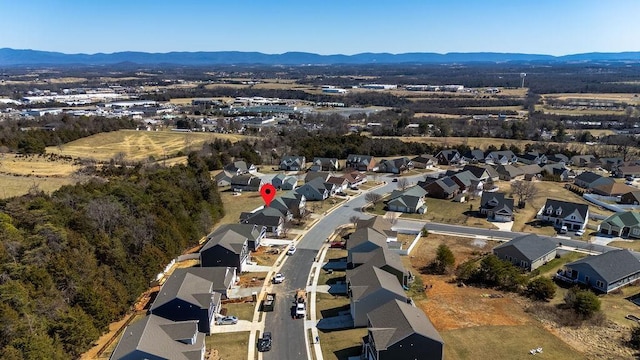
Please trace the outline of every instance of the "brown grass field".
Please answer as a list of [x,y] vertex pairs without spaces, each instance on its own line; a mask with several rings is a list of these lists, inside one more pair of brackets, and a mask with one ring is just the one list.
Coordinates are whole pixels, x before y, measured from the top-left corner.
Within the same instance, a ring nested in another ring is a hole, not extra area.
[[46,148],[47,153],[53,153],[71,156],[75,158],[92,158],[99,161],[108,161],[120,153],[125,154],[125,160],[134,161],[146,160],[151,157],[161,159],[166,156],[170,158],[175,156],[178,152],[190,149],[199,149],[204,143],[219,139],[226,139],[235,142],[247,137],[235,134],[194,133],[189,133],[166,131],[147,131],[122,130],[114,132],[102,133],[80,139],[58,147],[50,147]]
[[549,98],[553,98],[561,100],[574,99],[586,99],[603,100],[607,100],[619,102],[623,102],[627,103],[631,105],[640,105],[640,96],[636,93],[562,93],[558,94],[546,94],[542,95],[542,99]]
[[[462,287],[451,281],[452,276],[423,274],[419,270],[434,259],[437,246],[445,242],[456,256],[456,265],[491,250],[496,243],[476,242],[472,239],[458,238],[441,235],[432,234],[422,238],[410,256],[402,258],[405,265],[427,285],[426,298],[417,301],[417,305],[424,310],[445,341],[445,359],[523,359],[531,357],[528,350],[543,347],[543,353],[537,354],[535,358],[548,359],[631,359],[632,352],[619,342],[628,334],[631,322],[625,319],[623,313],[633,312],[636,306],[623,298],[638,291],[638,287],[631,287],[623,294],[601,296],[603,310],[607,318],[617,324],[608,323],[602,327],[585,326],[577,328],[559,327],[547,322],[542,322],[525,310],[532,305],[532,301],[515,294],[470,286]],[[502,298],[488,298],[486,294],[502,294]],[[563,294],[560,290],[556,297],[562,299]],[[555,266],[560,267],[563,262],[558,262]],[[546,270],[555,272],[555,268]],[[618,321],[622,323],[621,327],[617,325]]]
[[35,156],[23,157],[16,156],[15,154],[3,154],[0,158],[0,182],[2,186],[0,193],[0,198],[6,198],[24,195],[31,189],[35,189],[50,193],[58,189],[62,186],[72,184],[77,181],[71,176],[79,167],[70,161],[51,161],[44,157]]

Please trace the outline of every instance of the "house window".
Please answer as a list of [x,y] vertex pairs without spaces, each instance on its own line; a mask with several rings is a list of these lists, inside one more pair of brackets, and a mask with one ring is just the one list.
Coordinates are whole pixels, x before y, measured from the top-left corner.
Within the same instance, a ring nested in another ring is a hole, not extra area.
[[590,280],[589,276],[585,276],[585,283],[589,284]]
[[558,216],[562,214],[562,209],[560,208],[559,207],[556,211],[556,215],[558,215]]
[[640,235],[640,229],[638,228],[634,228],[632,231],[633,234],[636,235]]
[[598,280],[596,283],[596,287],[600,288],[604,288],[604,283],[602,281]]
[[551,214],[553,211],[551,207],[549,207],[546,212],[548,213],[546,214]]
[[575,215],[573,215],[569,218],[572,220],[575,220],[576,216],[575,218]]

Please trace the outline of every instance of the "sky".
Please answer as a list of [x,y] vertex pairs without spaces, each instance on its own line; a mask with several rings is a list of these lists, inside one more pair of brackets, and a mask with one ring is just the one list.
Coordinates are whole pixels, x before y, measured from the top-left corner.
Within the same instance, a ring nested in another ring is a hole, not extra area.
[[366,52],[406,53],[411,52],[505,52],[558,55],[592,52],[640,51],[640,0],[386,0],[224,0],[0,0],[0,48],[29,49],[70,53],[109,53],[123,51],[163,52],[180,51],[252,51],[274,54],[296,51],[324,54],[354,54]]

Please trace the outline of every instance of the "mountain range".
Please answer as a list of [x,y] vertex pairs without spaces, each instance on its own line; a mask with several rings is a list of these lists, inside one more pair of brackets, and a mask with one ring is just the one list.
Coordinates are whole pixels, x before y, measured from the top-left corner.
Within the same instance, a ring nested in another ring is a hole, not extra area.
[[268,54],[257,52],[223,51],[209,52],[170,52],[166,53],[126,52],[86,54],[68,54],[57,52],[3,48],[0,51],[0,66],[67,65],[106,65],[122,63],[131,63],[145,65],[172,64],[179,65],[221,65],[244,64],[287,65],[323,65],[346,64],[398,64],[405,63],[420,64],[483,63],[528,62],[640,62],[640,52],[596,53],[587,53],[558,56],[536,54],[481,52],[440,54],[436,53],[422,52],[395,54],[385,53],[363,53],[351,55],[324,55],[302,52],[288,52],[281,54]]

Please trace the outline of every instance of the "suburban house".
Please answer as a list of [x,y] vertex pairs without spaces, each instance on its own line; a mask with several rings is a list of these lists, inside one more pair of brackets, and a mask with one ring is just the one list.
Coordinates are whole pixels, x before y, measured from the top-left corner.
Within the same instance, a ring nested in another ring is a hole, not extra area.
[[425,169],[431,169],[435,167],[438,163],[438,159],[432,155],[428,154],[424,154],[413,158],[411,161],[413,164],[414,168]]
[[293,215],[289,210],[284,214],[282,209],[278,209],[271,207],[265,207],[252,213],[250,212],[242,212],[240,216],[240,222],[244,224],[250,224],[264,226],[267,232],[275,236],[281,236],[284,229],[284,223],[292,219]]
[[427,191],[427,195],[434,198],[447,199],[451,199],[460,193],[460,189],[458,185],[454,180],[449,177],[443,177],[445,178],[438,179],[434,181],[428,182],[428,180],[424,182],[418,182],[418,185]]
[[493,192],[483,192],[480,203],[480,214],[485,215],[490,220],[501,222],[508,222],[513,220],[514,199],[510,198],[505,198],[505,193]]
[[316,178],[295,189],[295,193],[303,195],[308,201],[321,201],[327,199],[331,195],[329,190],[325,187],[325,181],[321,178]]
[[577,167],[587,167],[591,168],[596,167],[599,165],[598,159],[595,156],[591,155],[576,155],[570,158],[569,164],[570,164]]
[[510,150],[504,150],[500,151],[494,151],[490,152],[486,155],[484,160],[486,164],[501,165],[506,165],[516,163],[518,162],[518,157]]
[[354,322],[354,327],[363,327],[368,325],[367,314],[382,305],[392,300],[399,300],[403,302],[407,301],[406,295],[402,287],[395,276],[379,268],[373,266],[364,268],[364,269],[355,273],[348,274],[346,278],[348,295],[350,300],[350,312]]
[[568,230],[585,230],[589,217],[589,210],[588,205],[552,199],[547,199],[546,204],[537,212],[536,219],[552,223],[554,227],[561,228],[565,225]]
[[408,286],[408,281],[409,275],[401,261],[400,255],[385,248],[377,248],[372,251],[354,254],[352,258],[352,263],[353,269],[346,270],[349,273],[354,274],[358,271],[360,271],[367,267],[374,266],[394,275],[398,280],[399,283],[404,287]]
[[619,212],[614,214],[603,220],[599,226],[599,232],[605,234],[627,238],[625,237],[640,239],[640,212],[632,211],[627,211],[625,212]]
[[377,171],[377,166],[374,156],[364,155],[349,154],[346,161],[345,167],[345,171],[354,170],[366,172],[367,171]]
[[414,166],[412,161],[405,157],[391,160],[384,159],[379,163],[378,168],[378,172],[398,174],[405,172],[409,170],[413,169]]
[[417,185],[406,189],[407,190],[401,191],[397,190],[393,191],[386,202],[388,210],[406,213],[416,213],[423,214],[427,212],[427,207],[424,202],[424,199],[427,193],[424,189]]
[[397,241],[397,231],[392,230],[392,224],[382,216],[375,216],[368,219],[361,219],[357,220],[356,225],[356,231],[365,228],[369,228],[374,230],[382,234],[386,237],[386,242]]
[[[606,196],[611,196],[616,197],[629,192],[637,190],[637,188],[621,183],[613,181],[607,183],[599,184],[591,188],[591,191],[595,194]],[[603,178],[610,181],[614,179],[608,178]]]
[[147,315],[142,319],[131,324],[126,327],[121,337],[109,360],[154,359],[199,360],[205,359],[205,334],[198,332],[198,320],[178,321],[172,321],[156,315]]
[[528,165],[524,165],[517,168],[524,173],[524,180],[531,181],[535,180],[539,180],[542,176],[543,169],[541,165],[536,164],[532,164]]
[[351,171],[353,172],[346,173],[342,176],[349,182],[349,187],[353,189],[353,188],[357,188],[360,185],[367,182],[367,178],[366,174],[356,171]]
[[542,237],[535,234],[528,234],[513,239],[505,243],[499,245],[493,249],[493,254],[503,260],[507,261],[528,271],[532,271],[552,260],[556,257],[558,244],[557,242],[548,237]]
[[455,149],[448,149],[440,151],[435,157],[437,158],[439,164],[446,165],[456,165],[460,164],[464,162],[460,153]]
[[477,179],[482,181],[486,183],[494,182],[499,180],[499,175],[493,167],[489,166],[469,165],[465,165],[461,171],[468,171],[472,173]]
[[620,178],[640,178],[640,165],[623,165],[616,167],[613,171],[613,175]]
[[567,165],[571,162],[569,162],[569,158],[566,155],[558,153],[557,154],[549,155],[547,157],[547,164],[558,164]]
[[574,181],[576,175],[574,171],[568,168],[562,163],[554,163],[550,164],[543,165],[542,171],[543,177],[546,175],[555,178],[558,180],[563,182]]
[[323,182],[325,182],[331,177],[335,175],[331,172],[323,171],[319,171],[315,172],[307,172],[305,176],[304,177],[304,183],[308,183],[318,178],[322,179]]
[[482,162],[484,162],[485,156],[484,152],[481,150],[477,149],[473,149],[468,151],[461,155],[465,163],[476,164]]
[[629,284],[634,282],[640,278],[640,254],[624,249],[610,251],[597,255],[589,256],[565,265],[564,269],[560,271],[556,274],[556,278],[564,281],[586,285],[599,292],[608,293]]
[[271,201],[270,207],[277,209],[281,212],[283,216],[288,216],[295,217],[299,217],[305,214],[306,210],[306,199],[304,195],[300,194],[290,191],[291,192],[282,193]]
[[231,179],[236,175],[233,173],[223,170],[214,176],[214,180],[216,183],[218,187],[223,187],[232,185],[231,184]]
[[367,314],[368,322],[368,333],[363,339],[362,358],[368,360],[444,360],[444,341],[424,312],[414,306],[398,300],[392,300],[375,309]]
[[610,184],[615,182],[615,180],[611,178],[607,178],[595,173],[589,171],[585,171],[576,176],[574,180],[575,185],[587,189],[592,189],[597,186],[605,184]]
[[329,158],[315,157],[312,162],[312,164],[309,169],[309,171],[336,171],[340,170],[338,158]]
[[242,267],[247,261],[249,254],[249,238],[245,230],[238,231],[239,227],[235,226],[244,224],[227,224],[220,227],[208,235],[205,243],[199,251],[201,267],[235,267],[238,272],[242,272]]
[[[599,161],[600,167],[610,172],[614,173],[617,168],[621,166],[625,166],[625,160],[621,157],[611,157],[609,158],[600,158]],[[629,161],[626,165],[638,165],[630,162]]]
[[264,185],[263,181],[259,178],[253,175],[247,174],[242,175],[236,175],[231,178],[231,188],[235,191],[258,191]]
[[191,273],[197,276],[211,281],[213,285],[212,288],[213,291],[221,294],[223,300],[228,298],[228,293],[231,288],[239,279],[236,268],[232,267],[192,267],[190,268],[180,268],[174,270],[173,274],[183,271]]
[[258,169],[252,164],[248,164],[244,161],[240,160],[241,161],[235,161],[224,166],[223,170],[228,172],[232,174],[233,175],[239,175],[246,174],[252,172],[254,172]]
[[174,321],[198,320],[198,331],[205,333],[211,333],[211,330],[215,323],[215,315],[221,311],[221,294],[213,290],[214,285],[210,279],[201,277],[194,272],[186,271],[176,271],[168,278],[159,291],[157,296],[150,308],[149,313],[155,315]]
[[283,156],[280,162],[280,169],[287,171],[298,171],[306,169],[306,160],[304,156]]
[[347,268],[353,268],[353,260],[355,256],[357,258],[359,253],[367,253],[379,248],[387,248],[387,240],[385,235],[371,228],[362,228],[349,235],[346,243],[347,255]]
[[629,192],[621,195],[619,203],[621,204],[632,205],[640,205],[640,191],[631,191]]
[[518,156],[518,162],[519,162],[526,165],[533,165],[531,164],[539,165],[543,165],[547,163],[547,156],[536,151],[532,151]]
[[277,175],[273,177],[271,183],[276,189],[287,190],[292,190],[296,188],[298,180],[297,177],[293,176],[287,176],[283,174],[277,174]]
[[479,179],[470,171],[465,171],[463,170],[451,175],[450,178],[457,183],[462,193],[467,193],[479,196],[481,195],[484,189],[484,181]]
[[335,191],[336,193],[343,192],[349,187],[349,183],[347,179],[344,177],[331,176],[326,182],[334,185],[335,187]]
[[501,164],[496,166],[495,170],[499,175],[499,179],[505,181],[520,180],[524,180],[524,172],[519,168],[509,164]]

